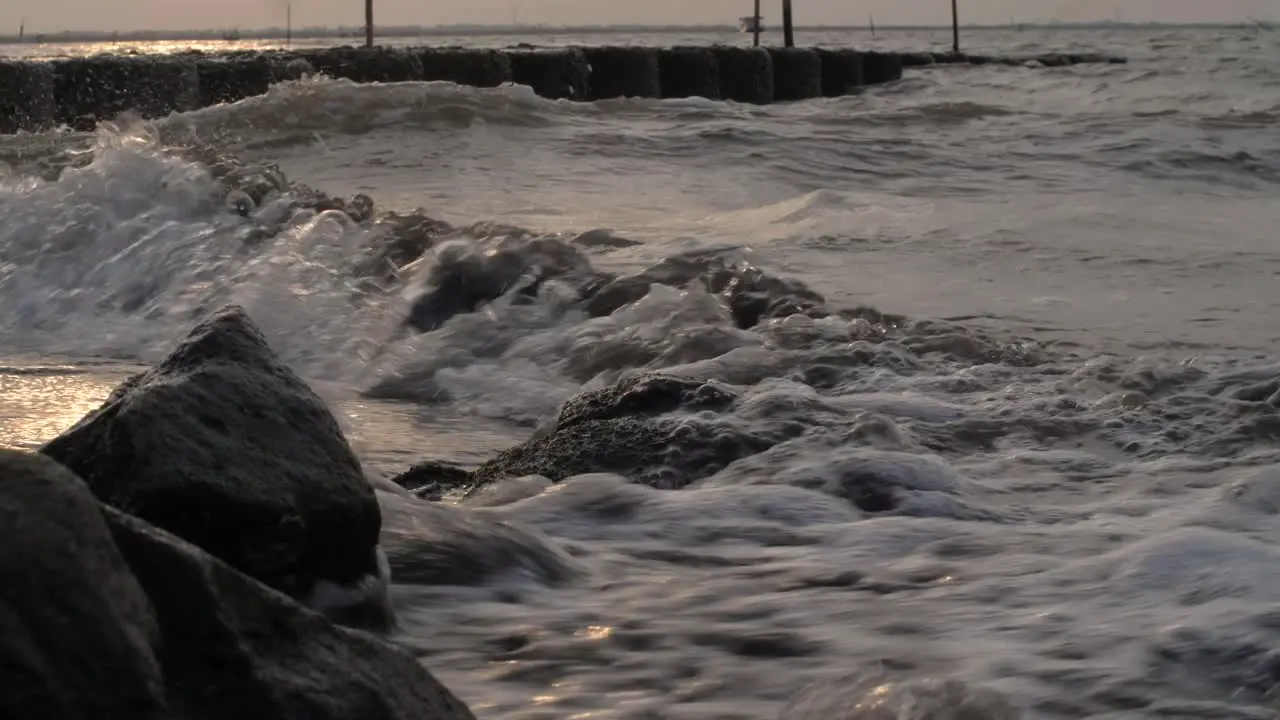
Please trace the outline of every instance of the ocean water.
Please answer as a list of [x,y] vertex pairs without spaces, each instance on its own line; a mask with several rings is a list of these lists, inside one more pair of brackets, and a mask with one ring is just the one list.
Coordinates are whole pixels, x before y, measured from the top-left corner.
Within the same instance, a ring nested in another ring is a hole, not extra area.
[[[488,548],[516,542],[533,559],[474,588],[422,586],[408,572],[394,589],[403,640],[484,719],[503,719],[1272,718],[1280,711],[1280,384],[1277,220],[1280,216],[1280,34],[1253,29],[969,33],[971,51],[1099,50],[1129,55],[1131,64],[1049,69],[953,66],[909,71],[904,81],[844,98],[756,108],[697,100],[553,103],[520,88],[478,90],[439,84],[367,85],[313,79],[277,86],[266,96],[144,123],[126,118],[92,132],[0,137],[0,445],[36,447],[92,408],[128,373],[161,357],[200,316],[228,301],[244,304],[280,354],[333,403],[374,481],[427,457],[475,465],[543,427],[572,395],[648,369],[734,385],[747,399],[716,422],[746,433],[801,422],[809,431],[680,490],[656,490],[612,475],[508,482],[465,502],[419,503],[380,483],[389,527],[470,547],[481,563]],[[530,303],[501,299],[413,338],[398,331],[412,301],[450,258],[588,232],[631,241],[575,245],[595,269],[626,274],[679,254],[715,248],[824,294],[831,309],[872,307],[906,321],[877,325],[866,311],[817,320],[796,316],[741,330],[702,289],[661,287],[605,318],[587,318],[552,282]],[[367,193],[380,211],[419,209],[456,227],[446,242],[375,289],[355,276],[371,238],[332,213],[288,215],[281,203],[266,203],[248,218],[226,211],[208,168],[172,150],[199,142],[251,164],[277,164],[289,179],[340,196]],[[945,31],[799,39],[914,49],[947,42]],[[400,399],[372,401],[361,392],[395,379]],[[869,481],[893,497],[886,506],[858,500]],[[710,42],[727,38],[638,37],[636,43]],[[571,580],[553,584],[539,568],[566,567]],[[536,36],[467,42],[560,42]]]

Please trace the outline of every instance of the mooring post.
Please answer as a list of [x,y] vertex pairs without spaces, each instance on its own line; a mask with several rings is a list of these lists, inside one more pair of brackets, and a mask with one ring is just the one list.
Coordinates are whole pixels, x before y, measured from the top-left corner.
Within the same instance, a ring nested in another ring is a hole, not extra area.
[[792,14],[792,0],[782,0],[782,7],[784,30],[784,45],[789,48],[794,46],[794,32]]
[[373,0],[365,0],[365,25],[366,47],[372,48],[374,44],[374,25]]
[[761,30],[761,12],[760,10],[761,0],[754,0],[754,12],[753,16],[754,20],[753,33],[754,37],[753,42],[753,47],[759,47]]
[[953,51],[958,55],[960,51],[959,27],[958,14],[958,0],[952,0],[953,32]]

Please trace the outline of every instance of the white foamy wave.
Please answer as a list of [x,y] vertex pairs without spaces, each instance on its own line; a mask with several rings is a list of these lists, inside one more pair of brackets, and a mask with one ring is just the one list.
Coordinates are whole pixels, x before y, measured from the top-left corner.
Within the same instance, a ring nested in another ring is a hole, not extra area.
[[[746,264],[741,253],[672,237],[656,258],[654,248],[572,243],[573,233],[538,233],[491,222],[438,228],[424,216],[372,223],[314,200],[305,188],[274,186],[271,171],[228,208],[226,175],[174,143],[220,139],[239,147],[316,143],[384,128],[428,129],[489,123],[510,128],[568,127],[574,140],[602,117],[717,123],[742,110],[642,101],[573,106],[536,99],[520,88],[473,91],[438,85],[366,86],[310,80],[279,86],[262,98],[97,133],[87,153],[42,150],[63,172],[8,177],[1,188],[0,335],[14,350],[154,359],[206,312],[228,301],[244,304],[282,356],[308,377],[346,385],[362,446],[402,464],[435,454],[478,456],[475,426],[501,426],[500,438],[554,437],[564,401],[649,372],[712,385],[724,407],[679,408],[630,418],[658,448],[642,453],[603,434],[511,467],[513,473],[456,507],[383,491],[387,547],[403,636],[484,717],[859,717],[1151,717],[1271,718],[1277,706],[1275,505],[1280,368],[1257,358],[1224,353],[1124,355],[1018,336],[1001,324],[902,318],[828,301]],[[723,228],[770,227],[803,246],[850,252],[844,265],[806,276],[816,285],[898,283],[856,252],[867,245],[840,222],[899,228],[926,200],[882,204],[810,183],[710,213]],[[733,134],[735,161],[758,128],[664,130],[669,143],[655,152],[640,133],[602,136],[570,149],[680,157],[696,134]],[[817,268],[835,256],[797,254],[788,272]],[[945,221],[933,217],[911,241],[925,247]],[[851,159],[833,150],[827,178]],[[408,409],[371,402],[369,394],[402,402]]]

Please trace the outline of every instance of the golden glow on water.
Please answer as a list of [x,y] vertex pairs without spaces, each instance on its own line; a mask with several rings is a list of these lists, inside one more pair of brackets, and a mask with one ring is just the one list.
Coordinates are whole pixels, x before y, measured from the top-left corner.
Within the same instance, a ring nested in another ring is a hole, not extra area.
[[87,413],[97,408],[118,382],[117,378],[79,372],[71,368],[41,367],[2,367],[0,371],[0,447],[30,449],[43,444],[71,426]]
[[592,625],[577,633],[591,640],[603,640],[608,638],[612,635],[613,629],[607,626],[600,626]]

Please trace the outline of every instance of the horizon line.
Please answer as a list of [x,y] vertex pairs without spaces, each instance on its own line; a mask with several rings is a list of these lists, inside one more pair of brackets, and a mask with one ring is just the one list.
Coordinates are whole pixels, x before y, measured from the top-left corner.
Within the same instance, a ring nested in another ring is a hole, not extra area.
[[[430,25],[391,25],[375,28],[383,37],[394,38],[449,35],[508,35],[561,33],[584,34],[592,33],[615,34],[630,32],[666,33],[687,32],[737,32],[736,26],[724,24],[580,24],[568,25],[489,23],[454,23]],[[53,39],[104,40],[177,40],[224,39],[231,32],[239,39],[274,39],[275,35],[286,32],[287,28],[267,26],[242,30],[234,28],[176,29],[116,31],[96,30],[64,30],[23,35],[0,33],[0,44],[26,44]],[[1245,21],[1233,23],[1213,22],[1118,21],[1101,19],[1090,21],[1053,21],[961,24],[961,29],[981,30],[1036,29],[1132,29],[1168,27],[1214,29],[1227,29],[1258,24]],[[340,37],[351,31],[363,31],[363,25],[327,25],[293,28],[294,39]],[[869,31],[869,25],[831,24],[795,25],[795,31]],[[890,24],[878,26],[878,30],[951,30],[951,24]]]

